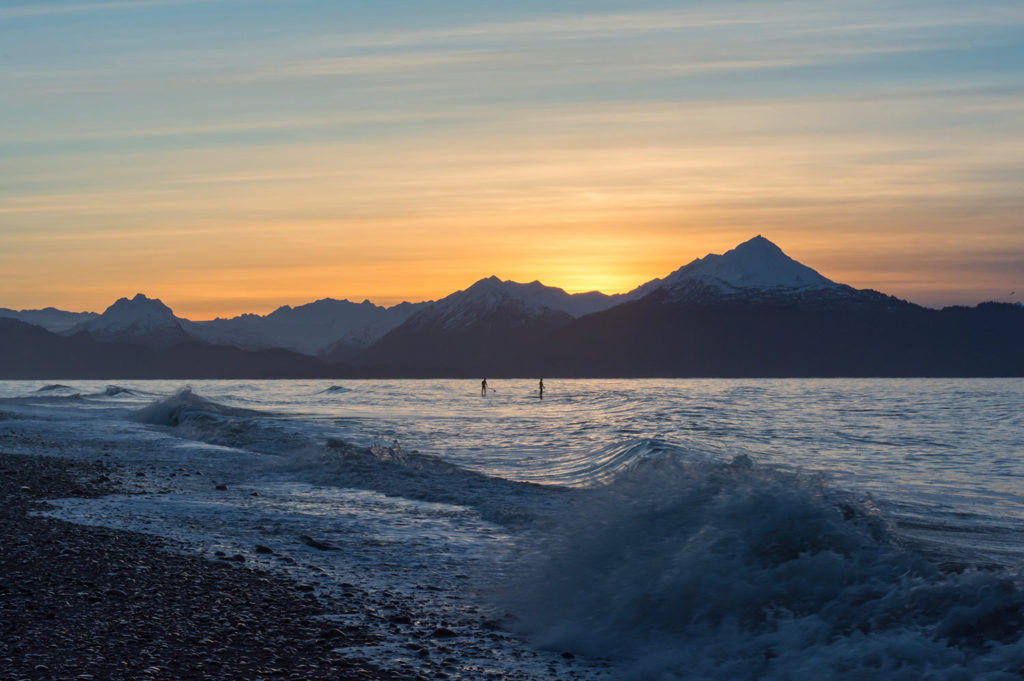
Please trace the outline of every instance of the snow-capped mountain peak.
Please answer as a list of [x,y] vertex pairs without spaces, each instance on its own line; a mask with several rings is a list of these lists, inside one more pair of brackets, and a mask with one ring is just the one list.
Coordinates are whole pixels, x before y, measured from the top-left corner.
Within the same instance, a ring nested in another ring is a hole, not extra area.
[[98,317],[72,328],[71,333],[86,332],[98,340],[109,341],[125,341],[149,345],[164,346],[187,341],[189,337],[182,327],[182,321],[176,317],[171,309],[158,299],[151,299],[140,293],[131,299],[121,298],[109,307]]
[[103,329],[113,331],[127,328],[138,325],[147,326],[164,326],[177,323],[177,319],[174,315],[172,310],[159,299],[151,299],[139,292],[133,299],[121,298],[111,305],[96,319],[89,323],[90,330],[96,330]]
[[759,235],[720,255],[712,254],[696,259],[668,276],[661,282],[661,287],[673,293],[700,287],[715,290],[722,294],[783,293],[797,293],[840,288],[841,286],[788,256],[777,245]]
[[575,317],[606,309],[619,302],[619,296],[610,296],[597,292],[570,294],[560,288],[547,286],[538,281],[521,283],[490,276],[476,282],[464,290],[456,292],[426,307],[416,315],[415,322],[419,324],[430,322],[449,328],[465,325],[480,319],[482,315],[501,309],[525,316],[537,316],[545,314],[560,313]]

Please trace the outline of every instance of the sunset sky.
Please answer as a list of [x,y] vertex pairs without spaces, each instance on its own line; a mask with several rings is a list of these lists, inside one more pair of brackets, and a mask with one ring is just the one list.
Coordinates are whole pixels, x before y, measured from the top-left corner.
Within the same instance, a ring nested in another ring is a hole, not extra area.
[[759,234],[831,279],[933,305],[1024,299],[1024,1],[631,2],[251,0],[7,0],[0,13],[0,307],[102,310],[118,297],[144,291],[192,320],[259,311],[329,297],[389,303],[437,298],[489,275],[580,290],[623,291]]

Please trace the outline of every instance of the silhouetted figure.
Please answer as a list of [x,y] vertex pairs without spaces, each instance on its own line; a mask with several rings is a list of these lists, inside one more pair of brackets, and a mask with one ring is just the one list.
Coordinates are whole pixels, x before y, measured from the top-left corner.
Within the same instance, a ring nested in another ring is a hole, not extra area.
[[544,382],[542,377],[539,381],[539,398],[543,400],[544,392]]
[[488,387],[486,378],[484,378],[481,382],[481,396],[486,396]]

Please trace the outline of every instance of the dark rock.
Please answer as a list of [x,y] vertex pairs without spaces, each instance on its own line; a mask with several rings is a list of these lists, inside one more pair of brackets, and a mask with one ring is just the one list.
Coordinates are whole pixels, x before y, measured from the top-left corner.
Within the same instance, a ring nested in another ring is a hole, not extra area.
[[434,638],[452,638],[458,636],[455,632],[445,627],[438,627],[432,632],[431,637]]
[[255,552],[259,554],[272,554],[275,552],[270,548],[263,545],[256,545]]
[[308,546],[321,551],[338,550],[338,547],[322,542],[318,541],[311,537],[306,535],[301,535],[299,539]]

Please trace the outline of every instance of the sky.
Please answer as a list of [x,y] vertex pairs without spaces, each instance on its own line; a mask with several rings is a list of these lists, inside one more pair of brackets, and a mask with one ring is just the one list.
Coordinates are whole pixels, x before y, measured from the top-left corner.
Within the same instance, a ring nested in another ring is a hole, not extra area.
[[623,292],[709,253],[721,253],[759,233],[830,279],[933,306],[1024,298],[1024,2],[834,0],[666,2],[431,0],[5,0],[0,3],[0,307],[102,311],[118,297],[146,292],[192,320],[259,312],[329,297],[389,304],[439,298],[489,275],[583,291]]

